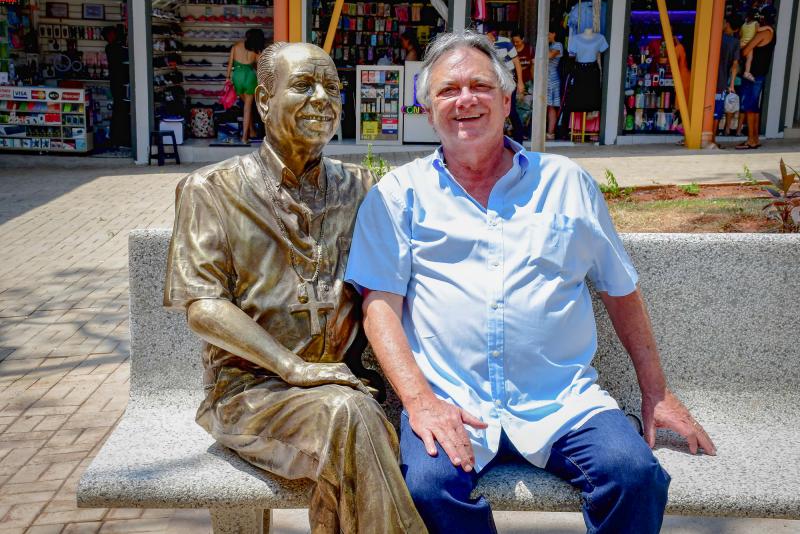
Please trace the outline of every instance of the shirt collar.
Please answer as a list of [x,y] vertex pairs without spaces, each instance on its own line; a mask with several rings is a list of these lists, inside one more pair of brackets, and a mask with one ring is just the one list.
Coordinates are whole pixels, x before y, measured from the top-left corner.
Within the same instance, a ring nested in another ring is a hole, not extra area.
[[319,180],[323,167],[323,160],[321,158],[304,172],[299,178],[286,166],[270,145],[265,140],[259,149],[259,153],[268,172],[275,177],[280,177],[280,184],[289,188],[297,188],[302,181],[307,181],[316,187],[319,187]]
[[[529,160],[525,148],[520,144],[508,137],[504,135],[504,148],[508,148],[514,153],[513,160],[513,166],[519,165],[522,171],[521,175],[524,174],[529,164]],[[444,160],[443,147],[441,144],[435,151],[433,164],[436,169],[443,172],[446,169],[447,165]]]

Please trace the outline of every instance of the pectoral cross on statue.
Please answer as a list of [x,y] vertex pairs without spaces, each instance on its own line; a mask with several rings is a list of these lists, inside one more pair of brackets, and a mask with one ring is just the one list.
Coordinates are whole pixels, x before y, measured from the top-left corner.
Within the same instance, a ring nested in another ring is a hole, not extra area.
[[322,330],[319,318],[319,313],[325,313],[334,309],[334,302],[322,301],[317,300],[316,291],[314,286],[310,281],[306,281],[299,286],[299,295],[298,299],[302,303],[289,305],[289,309],[291,313],[304,312],[308,312],[310,316],[311,332],[313,336],[320,335]]

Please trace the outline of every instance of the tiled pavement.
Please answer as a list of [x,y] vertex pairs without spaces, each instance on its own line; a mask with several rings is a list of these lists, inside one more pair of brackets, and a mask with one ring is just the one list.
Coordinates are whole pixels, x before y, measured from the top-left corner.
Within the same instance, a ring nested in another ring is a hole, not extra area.
[[[179,178],[194,167],[136,167],[120,161],[0,156],[0,396],[0,534],[44,534],[134,532],[209,532],[208,515],[201,511],[76,509],[75,487],[82,472],[122,414],[127,401],[128,363],[127,232],[134,228],[171,226],[174,187]],[[790,521],[686,520],[676,517],[668,521],[668,532],[800,532],[800,524]],[[578,514],[536,514],[537,532],[582,532]],[[501,532],[532,532],[532,514],[497,514]],[[308,528],[302,511],[280,513],[276,519],[280,532],[305,532]],[[411,153],[387,154],[392,165],[409,160]]]

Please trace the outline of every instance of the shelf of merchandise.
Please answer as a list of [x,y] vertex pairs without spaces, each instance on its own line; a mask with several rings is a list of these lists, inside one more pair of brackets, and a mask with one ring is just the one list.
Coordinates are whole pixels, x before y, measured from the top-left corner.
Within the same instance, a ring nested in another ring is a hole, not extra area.
[[402,125],[401,110],[404,67],[400,66],[367,66],[361,65],[357,67],[356,82],[356,109],[357,113],[356,128],[356,144],[391,145],[402,144]]
[[638,50],[632,49],[628,59],[623,96],[623,116],[622,129],[624,134],[672,134],[675,117],[673,110],[677,105],[675,93],[674,82],[665,51],[659,53],[664,57],[652,57],[649,46],[641,45]]
[[[344,3],[331,54],[338,68],[351,67],[360,64],[374,64],[390,50],[393,61],[403,61],[406,53],[400,46],[400,35],[408,29],[415,29],[422,49],[444,23],[433,8],[426,3],[412,2],[350,2]],[[333,0],[313,0],[312,10],[314,14],[312,19],[311,42],[322,46],[327,32],[333,5]]]
[[[519,0],[486,0],[486,18],[480,21],[473,19],[473,23],[479,23],[483,25],[490,24],[498,30],[499,34],[510,38],[513,30],[517,29],[520,24],[521,14],[522,7]],[[483,26],[479,29],[483,32]]]
[[91,109],[92,105],[86,91],[82,89],[60,89],[49,87],[32,87],[0,86],[0,150],[51,152],[86,153],[93,149],[93,138]]

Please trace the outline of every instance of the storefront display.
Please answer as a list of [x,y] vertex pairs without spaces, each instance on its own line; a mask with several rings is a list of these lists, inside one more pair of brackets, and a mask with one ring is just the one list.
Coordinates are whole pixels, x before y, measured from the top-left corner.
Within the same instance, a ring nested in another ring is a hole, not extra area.
[[[682,134],[677,111],[677,100],[675,94],[675,81],[669,62],[665,42],[663,38],[658,11],[645,0],[635,0],[631,13],[631,28],[625,74],[623,133],[652,134]],[[679,62],[681,66],[683,82],[688,97],[690,69],[689,60],[691,54],[690,45],[694,31],[695,11],[683,0],[668,0],[667,5]]]
[[91,102],[86,92],[82,89],[60,89],[45,87],[0,86],[0,150],[25,150],[86,153],[94,148],[91,117]]
[[236,116],[241,114],[241,107],[236,107],[225,114],[218,102],[223,90],[231,47],[238,41],[242,41],[250,28],[264,31],[267,45],[273,41],[273,25],[271,0],[228,0],[228,1],[202,2],[196,1],[165,5],[153,13],[154,114],[157,121],[167,117],[184,117],[189,125],[187,135],[200,139],[213,138],[223,122],[236,124]]
[[402,144],[403,140],[402,123],[400,114],[401,100],[401,90],[403,86],[403,67],[397,66],[357,66],[357,102],[358,116],[356,136],[357,143],[364,144],[386,145],[391,144]]
[[[410,30],[415,34],[417,42],[423,48],[435,34],[444,29],[444,21],[429,2],[398,3],[380,2],[344,2],[331,54],[337,67],[352,67],[356,65],[393,64],[402,64],[406,58],[407,50],[401,46],[401,35]],[[310,41],[322,47],[327,32],[334,3],[334,0],[312,0],[312,16]]]

